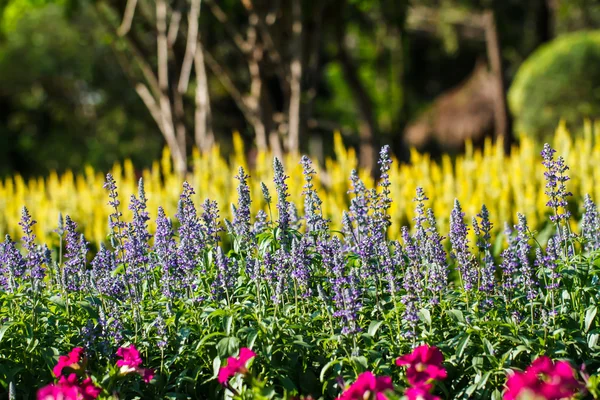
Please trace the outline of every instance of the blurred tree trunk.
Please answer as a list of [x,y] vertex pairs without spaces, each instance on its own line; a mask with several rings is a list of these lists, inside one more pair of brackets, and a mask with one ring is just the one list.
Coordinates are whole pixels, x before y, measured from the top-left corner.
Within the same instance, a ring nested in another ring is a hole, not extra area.
[[512,131],[510,127],[510,119],[507,106],[506,93],[504,85],[504,76],[502,64],[500,41],[498,35],[493,10],[486,10],[482,15],[482,23],[485,33],[487,54],[491,71],[495,81],[494,117],[495,133],[496,138],[502,137],[503,139],[505,153],[510,153],[512,141]]
[[338,54],[337,55],[342,68],[345,79],[353,95],[357,112],[359,116],[359,137],[360,141],[359,156],[359,165],[373,173],[375,165],[375,148],[374,143],[377,132],[377,124],[372,101],[359,76],[357,67],[346,46],[346,25],[342,11],[335,30]]
[[[176,171],[183,176],[187,171],[187,152],[186,99],[192,68],[196,76],[194,143],[202,150],[207,150],[214,140],[211,123],[211,114],[204,55],[198,36],[198,24],[201,0],[190,0],[187,22],[187,32],[182,21],[183,10],[187,8],[187,1],[173,1],[173,7],[165,0],[155,0],[155,13],[150,12],[149,4],[143,1],[131,0],[124,2],[116,0],[107,0],[97,4],[98,13],[105,25],[117,35],[126,46],[127,56],[119,57],[123,65],[124,72],[130,75],[130,79],[135,80],[133,64],[142,71],[144,83],[139,78],[136,87],[136,91],[148,109],[165,139],[170,150]],[[155,51],[144,45],[148,40],[144,37],[140,37],[140,30],[152,32],[156,38],[156,46]],[[185,47],[177,48],[177,39],[183,31],[185,39]],[[123,17],[121,23],[117,25],[112,22],[114,15]],[[136,29],[132,29],[137,16],[138,24]],[[156,73],[151,65],[156,61]]]
[[294,153],[299,153],[300,127],[300,116],[302,87],[301,89],[303,67],[302,60],[302,44],[303,34],[302,11],[302,5],[300,0],[292,0],[292,18],[291,25],[292,37],[290,49],[291,53],[290,72],[290,93],[288,117],[288,134],[287,151]]

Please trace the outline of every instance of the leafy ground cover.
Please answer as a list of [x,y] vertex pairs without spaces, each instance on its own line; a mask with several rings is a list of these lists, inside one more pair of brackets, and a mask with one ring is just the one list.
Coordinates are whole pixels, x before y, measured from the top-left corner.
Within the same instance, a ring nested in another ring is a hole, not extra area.
[[196,207],[194,188],[185,182],[173,221],[158,207],[154,236],[149,233],[148,201],[142,181],[128,205],[133,219],[124,221],[116,180],[109,174],[104,185],[112,212],[109,218],[108,246],[103,245],[88,264],[88,242],[68,215],[55,228],[60,245],[54,249],[36,242],[33,219],[25,207],[22,213],[20,246],[8,235],[0,248],[0,386],[12,397],[81,399],[116,396],[120,398],[289,398],[296,396],[349,399],[406,397],[414,399],[504,398],[565,398],[580,392],[582,396],[597,397],[597,372],[600,366],[598,311],[600,262],[600,217],[591,197],[586,197],[580,235],[572,232],[568,207],[568,166],[547,144],[542,151],[547,206],[553,231],[544,243],[529,227],[525,215],[518,214],[517,224],[504,226],[506,242],[499,258],[492,255],[493,227],[486,207],[468,218],[455,200],[447,235],[440,233],[424,189],[416,189],[413,230],[403,227],[398,237],[389,239],[391,196],[391,158],[385,146],[380,153],[381,180],[378,189],[368,189],[356,173],[351,173],[350,207],[340,215],[340,230],[332,229],[314,185],[315,171],[309,158],[302,157],[304,213],[289,198],[288,178],[279,159],[273,160],[274,192],[261,185],[266,211],[251,212],[250,178],[242,167],[237,174],[237,200],[230,220],[220,218],[216,202],[209,200]]

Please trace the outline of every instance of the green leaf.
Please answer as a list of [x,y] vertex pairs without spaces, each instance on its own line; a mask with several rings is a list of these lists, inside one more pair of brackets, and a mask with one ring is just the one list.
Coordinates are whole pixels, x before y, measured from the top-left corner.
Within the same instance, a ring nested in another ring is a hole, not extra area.
[[463,314],[462,311],[455,309],[450,309],[452,310],[448,310],[448,311],[457,322],[465,323],[465,319]]
[[382,325],[383,321],[372,321],[369,325],[368,329],[367,331],[370,336],[374,337],[377,331],[381,325]]
[[2,342],[2,340],[6,332],[10,327],[14,325],[13,321],[8,323],[4,324],[0,327],[0,342]]
[[592,324],[597,313],[597,307],[595,306],[590,306],[586,311],[584,325],[584,332],[588,332]]
[[494,356],[495,355],[494,348],[491,342],[485,338],[483,338],[482,341],[486,349],[488,355]]
[[425,308],[424,308],[420,310],[418,314],[420,319],[428,325],[431,326],[432,324],[431,314],[429,310]]
[[470,342],[470,335],[465,335],[467,336],[463,336],[463,337],[459,342],[456,349],[456,354],[459,359],[461,358],[465,350]]
[[327,371],[333,366],[339,362],[337,359],[334,359],[325,364],[320,373],[320,377],[319,378],[321,382],[324,382],[324,378]]
[[218,342],[216,346],[219,356],[222,357],[230,356],[237,352],[239,348],[239,339],[235,337],[225,337]]

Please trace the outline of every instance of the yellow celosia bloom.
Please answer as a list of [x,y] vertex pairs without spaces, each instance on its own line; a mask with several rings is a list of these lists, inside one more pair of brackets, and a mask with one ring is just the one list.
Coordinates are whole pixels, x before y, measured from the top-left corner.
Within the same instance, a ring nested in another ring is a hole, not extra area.
[[[428,155],[411,150],[411,164],[399,164],[395,158],[390,171],[392,206],[390,236],[396,239],[402,225],[410,222],[414,216],[414,199],[417,186],[422,186],[430,200],[427,205],[433,208],[442,234],[447,232],[449,217],[454,199],[458,198],[469,221],[480,211],[482,203],[487,206],[496,229],[501,230],[503,221],[515,222],[517,212],[525,213],[532,229],[545,222],[550,211],[546,206],[544,171],[540,156],[542,145],[523,136],[519,146],[513,148],[510,157],[504,154],[502,146],[487,140],[481,149],[475,149],[467,143],[466,153],[453,160],[444,155],[439,163],[432,161]],[[106,239],[108,216],[111,212],[106,191],[102,187],[105,175],[87,166],[80,171],[68,171],[60,176],[53,171],[48,177],[25,180],[18,174],[0,182],[0,232],[18,238],[22,235],[18,224],[22,206],[27,206],[36,221],[35,232],[41,242],[56,241],[55,230],[59,211],[76,221],[88,240],[97,244]],[[218,144],[205,155],[194,149],[191,159],[192,171],[186,178],[195,189],[198,207],[207,197],[218,202],[222,217],[231,220],[231,204],[237,201],[237,180],[233,179],[241,165],[248,171],[243,143],[239,135],[234,134],[234,152],[228,157],[222,157]],[[600,179],[600,127],[587,122],[582,136],[573,140],[562,123],[557,130],[552,145],[570,166],[568,188],[578,202],[587,192],[596,200],[600,199],[600,185],[595,185]],[[318,175],[315,185],[322,200],[324,213],[333,221],[333,229],[340,229],[342,211],[348,207],[351,170],[357,168],[357,157],[354,150],[345,148],[340,135],[336,134],[334,140],[335,158],[326,160],[323,169],[316,167]],[[165,149],[161,160],[154,162],[151,168],[142,172],[152,222],[156,216],[157,207],[162,204],[168,216],[174,217],[183,181],[173,170],[169,152]],[[253,213],[266,208],[259,184],[264,181],[274,197],[272,153],[258,152],[255,169],[249,170]],[[133,164],[128,159],[110,170],[117,182],[124,218],[129,221],[131,213],[127,208],[130,196],[136,193],[138,184]],[[291,200],[302,210],[302,192],[304,183],[299,155],[286,155],[284,159]],[[368,189],[376,184],[366,171],[358,171]]]

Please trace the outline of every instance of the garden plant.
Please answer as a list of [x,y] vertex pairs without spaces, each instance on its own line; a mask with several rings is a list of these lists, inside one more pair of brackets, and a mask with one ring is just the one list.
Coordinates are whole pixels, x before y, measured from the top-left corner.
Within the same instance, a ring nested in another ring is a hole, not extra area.
[[[119,196],[117,181],[108,173],[104,184],[110,210],[106,240],[95,253],[71,216],[60,217],[55,233],[57,240],[44,244],[35,240],[33,216],[23,207],[20,239],[7,235],[0,248],[0,388],[10,398],[66,399],[135,398],[201,399],[206,398],[442,399],[524,399],[599,398],[597,371],[600,367],[598,304],[600,297],[600,215],[591,197],[585,197],[581,222],[573,221],[569,208],[569,168],[548,144],[542,152],[549,233],[543,236],[529,226],[526,216],[518,213],[515,224],[505,224],[502,236],[496,235],[488,209],[483,204],[475,215],[466,215],[457,199],[449,215],[449,232],[441,232],[425,190],[415,189],[412,228],[402,227],[392,234],[391,159],[387,145],[380,151],[378,188],[369,190],[354,170],[350,175],[349,208],[337,216],[336,229],[324,213],[315,182],[316,171],[309,157],[300,158],[303,177],[302,204],[290,201],[289,179],[279,158],[273,161],[273,191],[261,183],[261,196],[266,208],[252,213],[251,178],[242,167],[237,171],[237,198],[228,219],[219,217],[219,204],[208,199],[198,205],[198,196],[191,184],[184,182],[175,215],[168,215],[162,207],[157,208],[154,234],[150,234],[148,200],[142,179],[127,206],[133,218],[123,219],[124,199]],[[505,240],[497,254],[492,249],[498,238]]]

